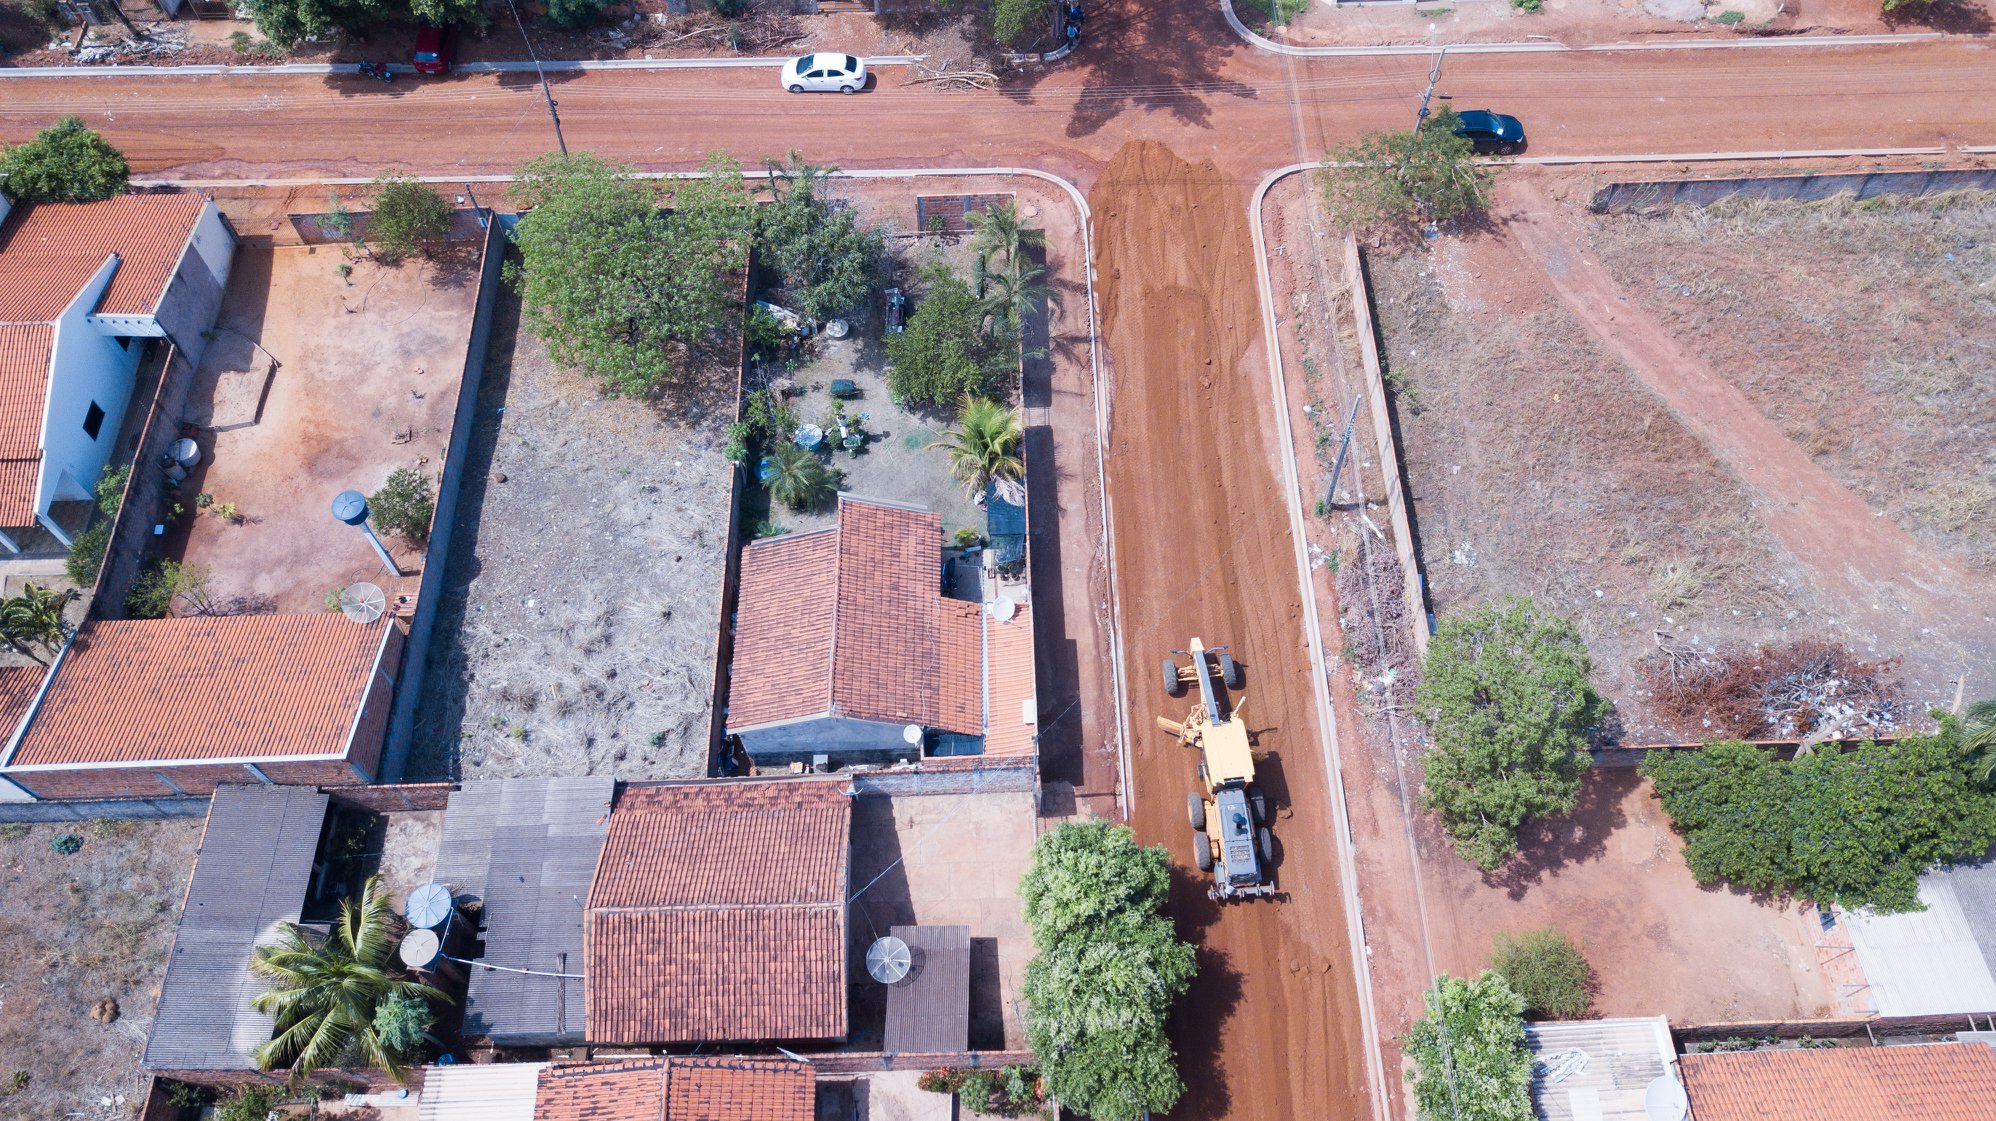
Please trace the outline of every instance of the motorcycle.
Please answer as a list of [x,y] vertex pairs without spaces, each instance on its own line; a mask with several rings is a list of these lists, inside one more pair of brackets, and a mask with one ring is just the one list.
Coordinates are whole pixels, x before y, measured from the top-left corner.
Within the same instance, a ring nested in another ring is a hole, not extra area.
[[385,82],[392,82],[395,76],[391,65],[387,63],[377,65],[369,61],[363,61],[358,64],[357,70],[359,74]]

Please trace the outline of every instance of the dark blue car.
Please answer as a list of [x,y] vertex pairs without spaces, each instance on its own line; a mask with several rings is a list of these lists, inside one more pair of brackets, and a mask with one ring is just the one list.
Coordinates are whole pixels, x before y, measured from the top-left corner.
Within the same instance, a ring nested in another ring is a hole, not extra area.
[[1521,122],[1514,117],[1485,110],[1459,111],[1455,135],[1469,139],[1477,153],[1508,155],[1523,150],[1528,142]]

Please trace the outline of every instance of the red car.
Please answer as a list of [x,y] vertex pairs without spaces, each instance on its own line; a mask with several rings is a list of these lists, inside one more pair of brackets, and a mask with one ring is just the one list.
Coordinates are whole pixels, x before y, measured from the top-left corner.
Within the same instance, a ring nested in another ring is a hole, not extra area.
[[440,27],[425,25],[418,28],[412,57],[413,67],[419,74],[440,75],[448,72],[453,61],[456,33],[456,24]]

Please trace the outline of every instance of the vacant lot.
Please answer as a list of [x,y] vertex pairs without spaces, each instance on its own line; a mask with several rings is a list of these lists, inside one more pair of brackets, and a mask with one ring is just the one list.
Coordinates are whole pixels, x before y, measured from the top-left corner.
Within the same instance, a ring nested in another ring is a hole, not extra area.
[[1953,550],[1983,570],[1996,570],[1996,279],[1996,194],[1964,193],[1925,199],[1831,200],[1817,205],[1748,201],[1674,209],[1659,216],[1602,216],[1591,230],[1593,245],[1627,293],[1743,392],[1818,463],[1930,548]]
[[1706,643],[1770,640],[1803,623],[1810,607],[1764,529],[1754,520],[1748,496],[1715,459],[1616,360],[1606,357],[1567,308],[1526,291],[1494,292],[1472,278],[1459,245],[1441,251],[1372,256],[1368,264],[1400,428],[1403,460],[1432,608],[1443,616],[1520,593],[1576,619],[1594,656],[1598,686],[1622,708],[1623,738],[1650,743],[1689,732],[1651,727],[1632,699],[1634,661],[1654,650],[1656,630],[1696,636]]
[[518,299],[508,290],[498,308],[423,702],[410,777],[492,778],[556,774],[613,774],[622,779],[684,778],[704,775],[731,475],[721,453],[733,411],[734,371],[705,371],[700,381],[674,389],[669,402],[605,398],[595,383],[552,365],[540,340],[520,331]]
[[[0,951],[0,1116],[15,1118],[124,1118],[138,1115],[147,1083],[139,1065],[202,826],[200,819],[155,822],[105,821],[59,825],[0,824]],[[64,856],[50,842],[66,833],[82,838],[81,849]],[[116,1001],[115,1019],[100,1022],[112,1010],[104,1001]],[[9,1090],[25,1074],[25,1086]]]

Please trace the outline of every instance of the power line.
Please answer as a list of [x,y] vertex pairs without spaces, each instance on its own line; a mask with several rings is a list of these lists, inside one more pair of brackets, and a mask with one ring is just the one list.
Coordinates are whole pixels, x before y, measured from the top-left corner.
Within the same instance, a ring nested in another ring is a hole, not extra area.
[[555,99],[553,99],[542,65],[521,20],[513,0],[507,0],[509,9],[522,36],[523,42],[535,67],[536,73],[550,114],[560,151],[565,157],[568,153],[562,132]]

